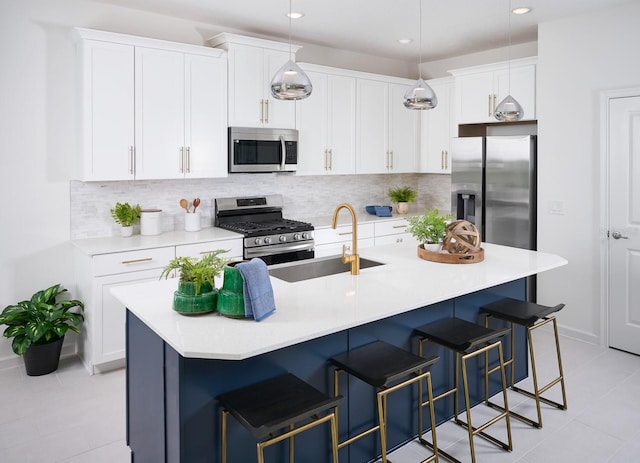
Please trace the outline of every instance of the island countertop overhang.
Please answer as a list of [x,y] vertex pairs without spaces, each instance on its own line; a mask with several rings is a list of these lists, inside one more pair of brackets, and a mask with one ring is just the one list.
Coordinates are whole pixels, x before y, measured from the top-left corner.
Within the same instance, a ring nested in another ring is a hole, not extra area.
[[478,291],[566,265],[567,261],[557,255],[484,243],[485,257],[483,262],[471,264],[445,264],[426,261],[418,258],[415,245],[389,245],[361,250],[361,257],[382,262],[386,265],[363,269],[358,277],[345,273],[291,283],[271,277],[276,303],[277,312],[260,322],[225,318],[216,314],[197,316],[184,316],[172,310],[172,297],[177,285],[176,279],[113,288],[112,292],[116,298],[183,357],[228,360],[242,360],[279,349]]

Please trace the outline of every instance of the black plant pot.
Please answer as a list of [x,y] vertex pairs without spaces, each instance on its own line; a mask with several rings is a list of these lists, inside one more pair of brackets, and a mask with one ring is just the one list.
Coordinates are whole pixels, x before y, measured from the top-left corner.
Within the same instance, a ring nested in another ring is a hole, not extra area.
[[48,374],[54,371],[58,368],[64,337],[42,344],[33,344],[24,352],[23,357],[27,375],[32,376],[39,376]]

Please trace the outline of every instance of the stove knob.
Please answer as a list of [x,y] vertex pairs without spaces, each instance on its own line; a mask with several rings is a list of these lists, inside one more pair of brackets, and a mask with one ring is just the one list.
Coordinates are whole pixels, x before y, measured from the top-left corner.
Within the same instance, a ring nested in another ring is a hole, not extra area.
[[293,240],[296,241],[301,239],[301,235],[299,233],[295,233],[293,236]]
[[263,242],[262,238],[255,238],[254,243],[259,246],[263,244]]
[[280,235],[279,237],[279,241],[283,243],[286,242],[287,238],[285,235]]
[[267,237],[265,238],[264,239],[264,243],[266,244],[270,244],[272,240],[271,237]]
[[302,235],[302,238],[305,239],[310,239],[311,237],[310,233],[306,232],[305,231]]

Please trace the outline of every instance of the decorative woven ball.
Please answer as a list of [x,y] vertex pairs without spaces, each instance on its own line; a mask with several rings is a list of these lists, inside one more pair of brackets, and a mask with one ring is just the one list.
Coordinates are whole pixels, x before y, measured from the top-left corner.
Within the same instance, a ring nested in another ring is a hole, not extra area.
[[468,221],[464,220],[457,220],[447,226],[445,239],[443,240],[442,249],[454,254],[467,254],[476,252],[481,249],[481,243],[479,231],[475,225]]

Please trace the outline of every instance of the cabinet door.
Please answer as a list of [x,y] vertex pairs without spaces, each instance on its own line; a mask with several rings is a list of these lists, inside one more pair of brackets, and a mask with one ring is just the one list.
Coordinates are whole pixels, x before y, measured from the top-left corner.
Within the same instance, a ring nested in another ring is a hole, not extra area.
[[466,123],[489,122],[495,121],[493,114],[494,103],[493,98],[493,72],[481,72],[479,73],[457,77],[456,82],[456,99],[458,102],[458,123]]
[[496,82],[497,105],[510,93],[515,100],[521,105],[524,111],[524,120],[536,120],[536,114],[535,96],[536,81],[535,76],[536,68],[535,64],[534,65],[522,66],[511,67],[510,74],[508,69],[496,72],[495,82]]
[[312,81],[313,91],[309,97],[298,102],[296,114],[297,128],[299,132],[298,156],[298,168],[297,173],[302,175],[309,174],[314,175],[323,174],[328,171],[327,119],[327,75],[323,73],[310,71],[306,73]]
[[355,170],[356,126],[356,79],[351,77],[332,75],[328,75],[327,85],[328,136],[327,141],[328,151],[328,174],[353,174]]
[[184,166],[185,176],[189,178],[201,178],[224,177],[228,176],[227,157],[226,64],[223,59],[198,55],[185,55],[185,144],[187,151]]
[[184,54],[176,52],[137,47],[135,51],[136,59],[136,175],[136,179],[166,179],[183,177],[184,121]]
[[356,137],[357,143],[357,150],[356,167],[357,173],[386,173],[389,160],[388,126],[389,114],[389,99],[388,92],[389,88],[388,83],[363,79],[357,79]]
[[419,111],[407,109],[404,105],[404,95],[409,87],[405,85],[395,84],[389,84],[389,151],[388,172],[393,173],[412,173],[416,172],[418,167],[419,137]]
[[263,65],[263,49],[251,46],[236,45],[228,51],[228,118],[229,126],[250,127],[262,127],[263,107],[262,102],[265,85],[263,81],[264,70]]
[[442,84],[430,84],[438,99],[438,105],[433,110],[421,111],[420,173],[451,173],[450,146],[450,139],[453,135],[452,129],[455,125],[453,114],[453,94],[454,88],[452,82]]
[[87,40],[83,42],[82,71],[83,90],[82,127],[82,138],[83,180],[121,180],[134,178],[133,151],[135,143],[134,138],[134,46]]
[[125,317],[126,309],[111,293],[112,288],[119,286],[150,281],[157,281],[161,273],[162,269],[150,270],[94,278],[94,300],[90,312],[86,313],[86,317],[95,317],[95,320],[91,320],[91,324],[94,328],[93,354],[92,359],[93,366],[125,358]]
[[275,50],[263,49],[264,68],[264,72],[262,80],[260,84],[263,89],[263,96],[266,106],[264,111],[265,115],[264,126],[276,128],[295,128],[295,120],[296,102],[293,100],[277,100],[271,96],[271,81],[276,73],[290,58],[289,53]]

